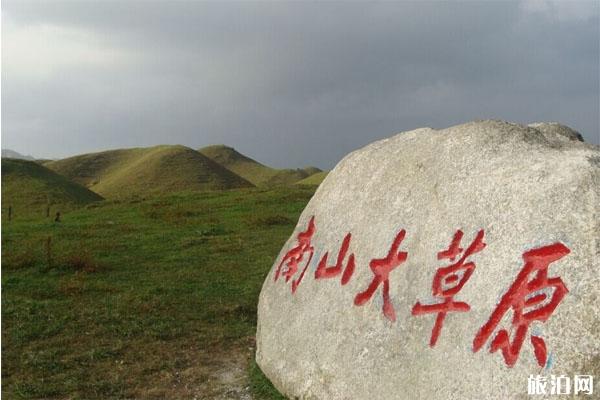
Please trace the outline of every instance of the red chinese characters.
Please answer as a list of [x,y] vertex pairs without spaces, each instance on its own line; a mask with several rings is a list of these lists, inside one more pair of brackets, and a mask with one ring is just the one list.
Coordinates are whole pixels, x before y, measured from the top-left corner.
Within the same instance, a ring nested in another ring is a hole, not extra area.
[[396,236],[386,257],[382,259],[372,259],[369,265],[374,276],[371,282],[365,291],[358,293],[355,297],[354,304],[360,306],[369,301],[381,283],[383,285],[383,313],[390,321],[396,321],[396,314],[389,295],[389,273],[396,268],[407,259],[408,253],[398,250],[407,232],[403,228]]
[[433,304],[422,304],[418,302],[413,306],[412,315],[417,316],[432,313],[437,313],[429,344],[431,347],[435,346],[441,331],[446,316],[448,312],[465,312],[470,310],[470,306],[464,302],[454,301],[454,297],[462,288],[470,278],[476,266],[473,262],[466,262],[467,258],[473,254],[482,250],[486,245],[483,241],[484,231],[480,230],[473,241],[464,252],[460,245],[463,234],[462,230],[457,230],[448,249],[437,254],[437,260],[448,259],[452,261],[458,256],[463,253],[458,261],[446,267],[442,267],[437,270],[433,280],[432,289],[433,296],[441,298],[442,302]]
[[[530,250],[523,254],[524,266],[511,286],[499,303],[487,322],[479,330],[473,342],[473,351],[477,352],[487,342],[505,314],[511,309],[513,310],[512,326],[515,332],[512,342],[508,331],[501,328],[491,342],[490,353],[501,351],[507,366],[512,367],[516,362],[530,325],[534,320],[545,322],[551,315],[567,293],[568,290],[560,277],[554,277],[548,278],[548,266],[571,252],[563,243],[555,243],[550,245]],[[540,367],[545,366],[547,358],[547,351],[545,342],[541,337],[532,335],[530,339],[534,350],[534,354]]]
[[[549,245],[523,252],[524,265],[509,289],[502,297],[486,323],[478,331],[473,341],[473,352],[477,352],[490,340],[490,353],[501,351],[506,366],[513,367],[517,361],[531,325],[535,321],[546,322],[569,291],[560,277],[548,277],[549,265],[570,253],[569,249],[560,242]],[[488,246],[484,241],[484,230],[479,230],[466,249],[460,246],[464,235],[460,228],[455,233],[448,248],[437,253],[437,260],[447,260],[447,266],[439,266],[434,275],[431,288],[434,301],[423,304],[418,300],[412,307],[412,316],[436,314],[429,342],[429,347],[434,347],[438,340],[448,313],[470,311],[471,307],[467,302],[455,300],[455,296],[460,292],[475,271],[477,265],[468,259]],[[407,234],[403,228],[396,235],[385,257],[371,259],[369,266],[373,276],[367,288],[354,296],[354,305],[361,306],[367,303],[381,286],[383,304],[382,309],[383,315],[393,323],[396,319],[396,311],[390,297],[390,273],[407,260],[408,252],[399,250]],[[275,271],[274,280],[284,277],[287,284],[291,279],[291,290],[294,295],[314,257],[315,249],[312,243],[316,231],[315,216],[309,219],[307,229],[297,234],[295,245],[283,257]],[[356,267],[355,253],[351,251],[352,233],[347,233],[344,237],[333,262],[334,250],[326,252],[319,261],[314,274],[315,280],[339,278],[342,286],[350,282]],[[546,342],[534,332],[529,336],[538,365],[545,367],[547,360]],[[508,319],[512,310],[511,328],[503,329],[499,325],[504,318]]]
[[[299,269],[300,264],[303,264],[303,268],[299,277],[292,281],[291,293],[294,293],[301,282],[314,254],[314,248],[311,243],[311,241],[316,229],[314,219],[316,217],[312,216],[309,222],[307,230],[299,233],[297,236],[297,245],[287,252],[277,267],[274,279],[276,282],[282,273],[285,277],[285,281],[288,282],[296,273]],[[282,269],[285,264],[286,269]]]
[[343,263],[349,248],[352,235],[349,232],[345,237],[339,250],[336,264],[332,266],[327,266],[329,252],[326,253],[321,259],[315,272],[315,279],[324,279],[337,277],[338,275],[342,274],[341,283],[343,285],[347,284],[350,279],[351,278],[355,268],[355,258],[354,253],[349,255],[348,260],[342,275]]

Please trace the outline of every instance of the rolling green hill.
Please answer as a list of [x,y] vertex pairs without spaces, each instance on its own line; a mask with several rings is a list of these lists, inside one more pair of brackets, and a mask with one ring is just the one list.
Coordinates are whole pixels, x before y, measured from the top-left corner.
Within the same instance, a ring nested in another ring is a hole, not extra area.
[[211,159],[224,167],[256,185],[261,185],[277,174],[278,170],[264,165],[240,153],[233,148],[223,145],[213,145],[198,149],[200,153]]
[[299,185],[316,186],[320,185],[327,175],[329,173],[326,171],[320,171],[305,178],[295,183],[295,184]]
[[299,181],[309,177],[309,173],[304,169],[281,169],[283,170],[278,170],[276,174],[269,178],[264,184],[267,186],[285,186],[294,184]]
[[47,167],[83,185],[107,198],[116,198],[162,194],[181,191],[218,190],[252,187],[251,183],[198,152],[184,146],[172,146],[165,145],[153,147],[125,149],[86,154],[46,163]]
[[199,149],[198,151],[214,161],[257,186],[278,186],[289,185],[322,171],[318,168],[310,166],[303,169],[276,169],[260,163],[240,153],[233,148],[223,145],[213,145]]
[[2,168],[2,184],[1,192],[4,209],[11,205],[16,215],[29,214],[46,208],[47,204],[66,206],[82,205],[103,199],[101,196],[41,165],[32,161],[17,159],[3,158],[1,162]]
[[316,167],[312,166],[309,166],[302,169],[306,172],[307,176],[311,176],[318,173],[323,172],[322,170]]

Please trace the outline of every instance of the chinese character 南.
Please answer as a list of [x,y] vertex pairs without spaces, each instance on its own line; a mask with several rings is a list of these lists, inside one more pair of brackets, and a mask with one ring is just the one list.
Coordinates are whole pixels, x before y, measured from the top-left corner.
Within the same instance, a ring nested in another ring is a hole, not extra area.
[[285,281],[288,282],[296,273],[299,269],[300,264],[303,264],[303,268],[298,278],[292,281],[292,293],[294,293],[301,282],[314,254],[314,248],[311,243],[312,238],[316,230],[314,221],[315,217],[313,216],[310,220],[306,231],[300,232],[297,236],[297,245],[286,253],[276,269],[274,279],[276,282],[281,275],[285,276]]

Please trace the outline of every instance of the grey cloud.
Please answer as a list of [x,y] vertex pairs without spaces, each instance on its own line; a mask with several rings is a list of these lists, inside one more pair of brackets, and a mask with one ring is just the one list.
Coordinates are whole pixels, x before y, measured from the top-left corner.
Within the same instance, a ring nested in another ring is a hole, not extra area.
[[[500,118],[519,122],[560,121],[582,132],[587,141],[599,143],[599,2],[579,3],[576,14],[548,2],[546,9],[530,9],[517,2],[288,3],[126,2],[3,2],[3,30],[22,27],[57,26],[89,33],[94,40],[90,45],[112,49],[124,59],[109,65],[73,64],[38,79],[2,73],[3,146],[40,156],[62,156],[100,149],[177,142],[194,147],[224,142],[259,160],[278,166],[303,166],[311,163],[328,169],[346,153],[376,139],[419,126],[443,127],[478,118]],[[3,65],[9,60],[3,50]]]

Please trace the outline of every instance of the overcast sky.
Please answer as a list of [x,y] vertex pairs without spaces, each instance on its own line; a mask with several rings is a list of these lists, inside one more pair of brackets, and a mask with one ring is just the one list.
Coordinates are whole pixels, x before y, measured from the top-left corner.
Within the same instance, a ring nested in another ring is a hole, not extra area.
[[398,132],[424,126],[441,128],[475,119],[498,118],[516,122],[559,121],[581,132],[587,141],[599,144],[599,92],[600,2],[444,2],[328,3],[103,1],[2,1],[2,147],[41,157],[55,158],[106,149],[180,143],[194,148],[223,142],[258,160],[277,167],[298,167],[310,164],[329,169],[351,150]]

